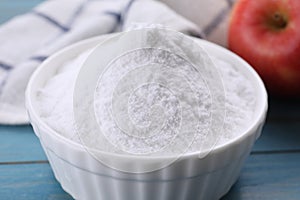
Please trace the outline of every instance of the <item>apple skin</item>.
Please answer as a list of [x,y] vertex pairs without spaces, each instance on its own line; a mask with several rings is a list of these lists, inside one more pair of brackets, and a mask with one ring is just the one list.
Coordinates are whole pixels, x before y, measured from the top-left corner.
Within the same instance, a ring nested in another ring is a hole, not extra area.
[[273,95],[283,97],[300,97],[300,0],[238,0],[233,8],[229,24],[228,37],[228,48],[239,55],[252,65],[262,78],[266,85],[268,92]]

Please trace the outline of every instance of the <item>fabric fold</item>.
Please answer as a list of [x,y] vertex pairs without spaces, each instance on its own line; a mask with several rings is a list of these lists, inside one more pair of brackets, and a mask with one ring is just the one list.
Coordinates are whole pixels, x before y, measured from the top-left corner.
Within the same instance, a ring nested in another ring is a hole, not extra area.
[[31,75],[38,66],[46,59],[54,53],[63,48],[84,39],[96,36],[125,30],[135,24],[158,24],[191,35],[199,37],[203,37],[201,29],[191,22],[178,14],[164,4],[160,2],[152,0],[116,0],[112,1],[102,0],[93,1],[89,0],[64,0],[54,1],[48,0],[36,7],[32,11],[14,18],[0,27],[0,124],[25,124],[29,123],[25,107],[25,89]]

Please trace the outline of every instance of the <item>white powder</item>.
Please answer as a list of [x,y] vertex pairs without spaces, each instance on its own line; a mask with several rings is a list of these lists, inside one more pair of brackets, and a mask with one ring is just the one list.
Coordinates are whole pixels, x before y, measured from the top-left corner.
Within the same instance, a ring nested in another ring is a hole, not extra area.
[[[207,148],[203,140],[216,141],[215,134],[207,135],[210,126],[210,111],[212,107],[210,99],[210,92],[200,80],[200,84],[192,85],[184,85],[181,79],[185,75],[194,80],[197,79],[192,70],[187,67],[181,59],[174,63],[175,68],[177,64],[179,74],[170,73],[168,66],[172,66],[171,60],[177,59],[172,57],[167,63],[151,64],[155,55],[154,51],[143,52],[139,51],[126,56],[111,64],[108,71],[104,73],[95,92],[95,100],[94,104],[98,122],[103,134],[99,134],[99,127],[86,127],[84,135],[78,136],[75,124],[73,104],[73,96],[76,78],[83,62],[87,57],[88,52],[83,53],[73,60],[69,61],[60,67],[56,75],[49,79],[44,87],[40,89],[38,95],[40,116],[50,127],[63,136],[80,143],[84,136],[85,145],[94,148],[109,152],[137,154],[149,154],[157,152],[166,155],[178,154],[184,149],[189,152],[193,152]],[[225,92],[225,100],[226,114],[223,129],[216,145],[227,142],[240,135],[252,119],[255,103],[255,97],[253,88],[247,77],[243,76],[234,66],[221,60],[214,58],[214,62],[223,80]],[[134,68],[139,57],[150,60],[146,68]],[[128,74],[123,77],[124,72],[120,69],[119,65],[126,65]],[[147,84],[137,84],[140,82],[147,82]],[[89,105],[93,102],[83,102]],[[167,79],[168,87],[164,84]],[[133,90],[128,93],[128,88]],[[85,124],[84,116],[81,116]],[[110,115],[112,111],[113,119]]]

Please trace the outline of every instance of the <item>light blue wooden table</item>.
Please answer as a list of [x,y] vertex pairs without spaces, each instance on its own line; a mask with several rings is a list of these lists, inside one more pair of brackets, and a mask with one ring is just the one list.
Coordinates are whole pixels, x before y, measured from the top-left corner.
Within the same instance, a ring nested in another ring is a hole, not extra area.
[[[265,128],[261,137],[257,142],[252,152],[245,165],[238,181],[231,190],[222,200],[300,200],[300,101],[289,101],[277,100],[271,97],[270,102],[270,109]],[[68,194],[64,192],[54,177],[50,167],[37,138],[34,134],[31,126],[0,126],[0,200],[20,199],[23,200],[48,199],[63,200],[72,199]],[[43,0],[0,0],[0,22],[1,24],[15,15],[25,12]]]

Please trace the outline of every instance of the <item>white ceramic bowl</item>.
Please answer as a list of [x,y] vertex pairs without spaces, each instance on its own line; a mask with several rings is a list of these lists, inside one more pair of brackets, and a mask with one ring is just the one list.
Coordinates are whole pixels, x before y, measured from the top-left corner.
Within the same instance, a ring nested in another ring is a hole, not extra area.
[[[64,189],[76,199],[121,200],[215,200],[220,198],[227,193],[238,177],[243,164],[250,152],[255,141],[260,135],[265,120],[267,108],[267,94],[262,81],[255,71],[243,60],[229,51],[219,46],[203,40],[197,40],[208,52],[216,57],[239,67],[240,72],[247,76],[252,83],[255,89],[255,93],[257,100],[254,117],[248,128],[238,137],[224,144],[216,147],[205,157],[200,160],[197,153],[184,155],[178,160],[166,168],[152,172],[146,173],[128,173],[117,171],[102,164],[97,160],[82,146],[62,136],[47,125],[39,116],[37,106],[37,91],[42,88],[45,84],[56,72],[57,68],[61,67],[64,62],[74,58],[84,51],[98,44],[108,37],[106,35],[83,41],[64,49],[47,59],[33,74],[27,88],[26,95],[26,105],[31,123],[37,136],[38,136],[56,177]],[[101,152],[109,159],[120,160],[125,163],[129,164],[136,159],[142,159],[142,161],[151,163],[153,158],[147,158],[129,157]],[[155,158],[157,162],[162,158]]]

